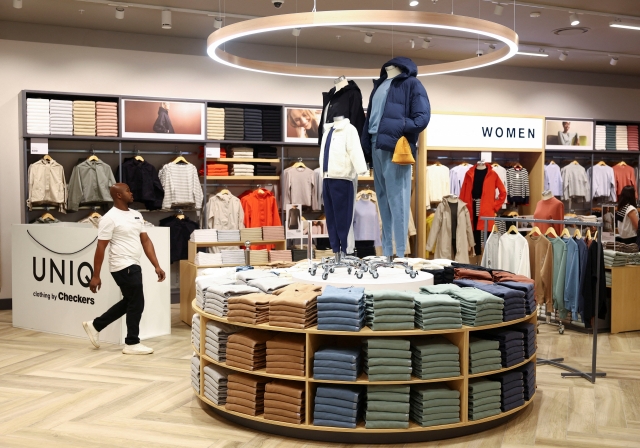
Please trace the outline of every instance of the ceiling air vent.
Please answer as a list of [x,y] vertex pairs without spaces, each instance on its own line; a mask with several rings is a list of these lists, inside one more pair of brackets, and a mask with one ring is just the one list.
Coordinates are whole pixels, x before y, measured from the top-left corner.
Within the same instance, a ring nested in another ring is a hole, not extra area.
[[560,28],[553,31],[553,33],[559,36],[569,36],[578,35],[586,33],[590,30],[590,28],[584,27],[567,27],[565,28]]

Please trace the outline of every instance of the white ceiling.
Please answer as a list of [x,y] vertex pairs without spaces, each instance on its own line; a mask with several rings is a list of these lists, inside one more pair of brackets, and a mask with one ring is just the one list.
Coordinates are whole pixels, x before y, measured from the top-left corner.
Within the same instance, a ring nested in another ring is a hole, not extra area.
[[[609,24],[618,14],[630,22],[634,16],[640,25],[640,0],[540,0],[522,1],[528,6],[517,6],[514,13],[513,4],[505,4],[503,13],[499,16],[494,14],[495,3],[485,0],[421,0],[417,8],[408,7],[409,0],[317,0],[317,10],[366,9],[399,9],[451,13],[452,5],[455,14],[477,17],[504,25],[515,29],[520,38],[521,50],[537,52],[542,47],[550,56],[546,58],[517,56],[504,64],[517,66],[614,74],[640,75],[640,31],[610,28]],[[213,17],[176,11],[172,15],[172,30],[162,30],[160,24],[160,10],[126,7],[124,20],[115,20],[115,6],[109,6],[105,0],[23,0],[23,9],[13,9],[11,0],[5,0],[0,3],[0,21],[59,26],[86,29],[197,39],[204,43],[213,29]],[[371,44],[364,43],[364,34],[359,31],[331,28],[304,30],[297,40],[298,55],[303,61],[305,49],[336,51],[377,55],[376,59],[400,55],[423,60],[452,60],[472,57],[479,47],[486,52],[489,48],[485,40],[476,41],[476,36],[458,35],[467,39],[445,39],[432,34],[432,46],[426,51],[420,47],[422,33],[411,29],[396,30],[396,35],[377,32]],[[227,13],[226,24],[241,20],[232,15],[259,16],[312,11],[313,0],[286,0],[282,8],[276,9],[269,0],[135,0],[133,3],[155,6]],[[244,40],[240,43],[272,45],[291,49],[291,58],[295,58],[296,39],[288,32],[276,32]],[[572,36],[560,36],[553,33],[556,29],[570,27],[568,10],[554,10],[553,7],[570,8],[593,11],[610,15],[603,16],[586,12],[580,15],[580,26],[590,29],[586,33]],[[619,63],[614,67],[609,64],[610,54],[619,56]],[[569,53],[565,62],[559,60],[560,49]],[[411,50],[409,41],[413,37],[416,41],[416,48]],[[530,18],[530,12],[540,12],[540,18]]]

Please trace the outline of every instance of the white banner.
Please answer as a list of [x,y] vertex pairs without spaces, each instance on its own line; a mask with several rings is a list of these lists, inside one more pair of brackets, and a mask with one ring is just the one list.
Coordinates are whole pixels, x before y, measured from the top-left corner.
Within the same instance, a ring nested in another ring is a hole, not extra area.
[[474,148],[513,149],[542,149],[544,145],[544,118],[536,118],[507,117],[491,116],[474,116],[450,114],[432,114],[430,123],[427,129],[427,147]]

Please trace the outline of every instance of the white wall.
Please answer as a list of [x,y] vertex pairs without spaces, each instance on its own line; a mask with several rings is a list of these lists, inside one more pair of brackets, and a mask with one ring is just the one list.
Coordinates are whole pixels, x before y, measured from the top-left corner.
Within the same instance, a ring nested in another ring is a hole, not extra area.
[[[11,297],[11,224],[22,222],[23,196],[22,185],[21,145],[18,110],[19,92],[24,89],[148,96],[297,104],[317,104],[321,102],[321,92],[331,87],[331,81],[263,75],[222,67],[206,57],[15,41],[0,40],[0,188],[0,255],[2,284],[0,299]],[[427,88],[434,110],[444,111],[602,118],[640,121],[640,90],[485,78],[470,73],[464,76],[445,76],[422,78]],[[359,81],[363,94],[367,99],[371,88],[371,81]]]

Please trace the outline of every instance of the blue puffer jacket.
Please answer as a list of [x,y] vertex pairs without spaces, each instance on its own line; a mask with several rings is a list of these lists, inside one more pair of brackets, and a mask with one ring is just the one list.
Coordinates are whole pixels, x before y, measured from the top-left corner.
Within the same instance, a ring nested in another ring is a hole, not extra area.
[[[385,67],[393,65],[403,71],[392,80],[381,121],[378,130],[377,145],[380,149],[393,152],[397,142],[402,136],[406,137],[410,144],[414,157],[416,156],[418,136],[427,126],[430,120],[431,112],[430,103],[425,88],[417,78],[417,66],[410,58],[398,57],[389,61],[382,66],[380,79],[374,81],[374,88],[370,97],[368,111],[372,109],[372,100],[378,88],[387,78]],[[369,127],[369,116],[367,116],[362,134],[361,141],[366,159],[370,162],[372,153],[371,142],[371,135],[368,131]]]

